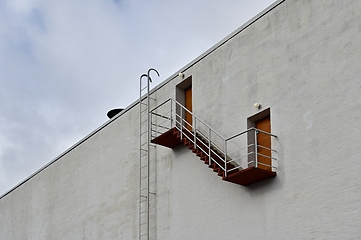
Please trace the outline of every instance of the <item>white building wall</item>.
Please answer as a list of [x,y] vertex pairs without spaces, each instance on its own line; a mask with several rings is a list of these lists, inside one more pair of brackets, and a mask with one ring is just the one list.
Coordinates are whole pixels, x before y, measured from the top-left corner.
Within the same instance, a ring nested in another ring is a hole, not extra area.
[[[361,120],[361,69],[360,65],[361,49],[361,2],[356,0],[305,1],[288,0],[277,2],[238,30],[237,34],[218,44],[211,50],[182,69],[186,78],[192,76],[194,113],[226,138],[247,128],[247,118],[270,106],[272,132],[278,136],[271,144],[277,150],[278,166],[277,177],[245,187],[223,181],[197,157],[183,145],[172,150],[161,146],[152,147],[152,164],[151,189],[156,195],[151,198],[152,211],[151,236],[157,239],[360,239],[361,177],[360,152]],[[94,133],[48,167],[11,192],[0,199],[0,239],[138,239],[139,152],[138,107],[135,103],[119,117]],[[175,98],[176,86],[184,80],[174,75],[153,93],[158,105],[170,97]],[[260,102],[262,107],[259,111],[253,107],[254,102]]]

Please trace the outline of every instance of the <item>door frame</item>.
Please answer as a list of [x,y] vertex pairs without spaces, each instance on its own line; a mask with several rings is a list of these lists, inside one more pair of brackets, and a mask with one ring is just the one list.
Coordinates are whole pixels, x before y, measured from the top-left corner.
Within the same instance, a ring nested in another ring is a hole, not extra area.
[[[185,106],[185,90],[192,86],[192,76],[190,76],[176,86],[176,101],[180,103],[183,106]],[[177,116],[176,118],[177,126],[180,127],[179,124],[181,121],[180,117],[179,116],[183,115],[183,119],[185,119],[185,113],[184,109],[181,115],[181,111],[180,107],[177,106],[176,109]],[[193,98],[192,100],[192,107],[193,105]]]
[[[249,155],[248,156],[248,167],[254,167],[256,166],[255,159],[255,154],[251,154],[256,152],[255,145],[257,139],[255,137],[255,132],[250,130],[247,134],[248,150]],[[249,129],[253,127],[256,128],[256,122],[257,122],[265,118],[269,118],[270,120],[270,130],[271,128],[271,117],[270,108],[267,108],[247,118],[247,129]],[[267,170],[272,171],[272,167],[265,167],[267,166],[261,165],[264,167],[260,167],[260,165],[257,166],[260,168],[262,168]],[[271,145],[272,145],[272,140],[271,136],[269,136],[269,140]],[[272,153],[270,151],[270,157],[272,157]],[[270,164],[272,166],[272,158]]]

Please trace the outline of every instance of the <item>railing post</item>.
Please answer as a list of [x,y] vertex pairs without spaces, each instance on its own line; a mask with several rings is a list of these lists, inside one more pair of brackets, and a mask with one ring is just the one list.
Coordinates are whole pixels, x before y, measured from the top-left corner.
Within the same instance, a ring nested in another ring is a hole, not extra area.
[[174,102],[170,101],[171,109],[170,116],[171,124],[170,128],[174,127],[173,126],[173,103]]
[[182,138],[183,132],[183,110],[180,106],[180,138],[182,141],[183,136]]
[[257,136],[257,129],[254,129],[254,137],[255,145],[254,143],[255,149],[255,167],[258,168],[258,151]]
[[[153,130],[153,123],[152,125],[153,121],[153,118],[152,120],[153,115],[151,110],[149,116],[150,114],[150,138],[153,139],[153,133],[152,128]],[[156,129],[157,131],[157,128]]]
[[194,140],[194,148],[196,148],[196,124],[194,116],[192,115],[193,121],[193,126],[194,124],[193,128]]
[[227,173],[228,175],[227,170],[227,142],[228,141],[224,140],[224,150],[225,148],[224,152],[225,156],[224,155],[225,170],[225,177],[227,177]]
[[208,146],[208,152],[209,166],[211,165],[211,130],[212,129],[208,128],[208,143],[209,141]]

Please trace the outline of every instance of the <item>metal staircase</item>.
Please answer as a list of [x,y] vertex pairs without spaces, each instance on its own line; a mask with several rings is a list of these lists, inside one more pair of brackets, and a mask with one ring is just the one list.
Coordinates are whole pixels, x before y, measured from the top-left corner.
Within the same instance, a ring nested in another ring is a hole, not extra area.
[[[151,142],[157,144],[167,147],[172,148],[182,144],[187,147],[224,180],[233,183],[245,186],[276,176],[277,164],[277,160],[275,157],[276,150],[264,146],[258,143],[257,138],[257,134],[277,138],[272,134],[255,128],[251,128],[227,138],[222,137],[222,136],[197,117],[176,100],[170,99],[156,107],[150,111],[151,123]],[[192,118],[191,124],[184,117],[186,113],[191,114]]]
[[[150,187],[150,130],[150,103],[151,97],[149,96],[150,84],[151,80],[150,73],[151,71],[155,71],[159,75],[158,71],[154,69],[149,69],[147,74],[143,74],[140,78],[140,82],[139,117],[139,128],[140,134],[139,153],[140,159],[139,172],[140,170],[139,177],[140,177],[139,182],[139,240],[145,239],[150,240]],[[142,80],[146,77],[146,81]]]

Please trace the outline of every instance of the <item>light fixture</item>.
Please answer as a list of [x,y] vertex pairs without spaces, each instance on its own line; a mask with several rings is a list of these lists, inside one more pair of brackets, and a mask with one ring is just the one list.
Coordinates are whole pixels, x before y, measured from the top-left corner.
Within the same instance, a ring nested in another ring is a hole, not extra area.
[[259,103],[254,103],[254,107],[257,109],[259,109],[261,106],[261,104]]

